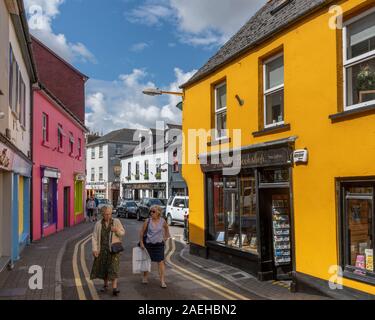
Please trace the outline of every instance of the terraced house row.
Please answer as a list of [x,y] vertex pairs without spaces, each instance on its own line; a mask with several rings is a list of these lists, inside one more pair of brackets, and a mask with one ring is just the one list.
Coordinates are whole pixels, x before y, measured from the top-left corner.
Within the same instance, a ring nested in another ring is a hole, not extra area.
[[88,78],[73,67],[38,40],[30,36],[28,28],[23,0],[0,0],[0,272],[7,266],[12,266],[21,256],[23,248],[30,243],[82,221],[84,216],[85,147],[85,134],[87,130],[84,123],[85,106],[84,97],[84,86]]
[[[186,141],[184,160],[188,161],[189,153],[195,151],[201,163],[183,165],[183,174],[190,191],[190,240],[192,253],[238,266],[251,272],[262,280],[292,279],[296,290],[317,290],[331,296],[370,296],[375,294],[375,273],[373,260],[375,225],[375,5],[374,0],[271,0],[184,85],[183,120],[184,133],[188,137],[188,129],[216,129],[216,133],[207,144],[208,151],[190,150]],[[216,163],[214,157],[224,146],[234,151],[233,129],[241,129],[242,171],[236,176],[223,174],[224,162]],[[344,285],[342,290],[331,290],[329,280]]]

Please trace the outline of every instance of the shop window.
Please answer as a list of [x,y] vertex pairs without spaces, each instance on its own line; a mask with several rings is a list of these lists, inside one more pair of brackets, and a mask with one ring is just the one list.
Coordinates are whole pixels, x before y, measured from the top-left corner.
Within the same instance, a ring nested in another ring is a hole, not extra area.
[[374,284],[375,278],[373,260],[374,238],[375,233],[374,220],[375,211],[374,210],[375,187],[375,183],[343,183],[342,187],[343,199],[343,206],[342,210],[343,218],[343,239],[344,249],[343,251],[346,274],[353,275],[362,276],[371,278]]
[[375,13],[373,8],[372,10],[357,17],[347,22],[344,29],[344,67],[345,87],[346,91],[345,98],[345,109],[348,110],[363,107],[370,105],[375,105]]
[[289,169],[265,169],[260,171],[260,183],[263,184],[288,183],[290,179],[289,176]]
[[258,246],[256,208],[257,204],[256,197],[256,190],[255,175],[252,173],[239,177],[223,177],[218,174],[212,175],[209,185],[213,190],[208,190],[210,193],[209,198],[212,202],[211,216],[209,220],[213,225],[209,227],[211,235],[211,240],[223,245],[250,253],[254,254],[258,254]]
[[55,189],[56,180],[54,179],[49,178],[45,177],[42,181],[42,203],[43,223],[44,227],[47,227],[55,223],[55,217],[54,213],[56,209],[55,206],[56,206],[55,199],[54,200],[56,190]]
[[223,139],[227,137],[227,87],[226,83],[222,83],[215,87],[215,123],[216,135],[216,139]]
[[272,58],[264,63],[264,105],[265,109],[264,112],[265,128],[271,127],[284,124],[284,57],[282,54]]

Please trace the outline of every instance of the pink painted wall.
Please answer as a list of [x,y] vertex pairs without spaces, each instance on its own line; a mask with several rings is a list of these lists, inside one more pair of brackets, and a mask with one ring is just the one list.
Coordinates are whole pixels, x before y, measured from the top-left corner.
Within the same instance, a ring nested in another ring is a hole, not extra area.
[[[33,132],[33,223],[32,237],[34,241],[64,229],[64,187],[70,187],[70,211],[69,216],[70,226],[84,221],[84,211],[76,216],[74,203],[75,175],[80,174],[85,175],[85,140],[83,128],[63,111],[61,107],[52,102],[43,91],[34,91]],[[58,198],[57,209],[58,213],[57,224],[44,229],[42,235],[41,190],[41,166],[59,169],[61,173],[61,177],[58,184]],[[42,122],[43,117],[43,113],[47,114],[49,119],[49,137],[47,146],[43,144]],[[64,133],[68,136],[63,138],[63,151],[58,151],[58,124],[62,125]],[[75,139],[73,155],[70,155],[69,136],[70,131]],[[81,152],[82,156],[78,159],[78,138],[82,139]],[[82,194],[83,204],[85,203],[85,183],[83,183],[83,190]]]

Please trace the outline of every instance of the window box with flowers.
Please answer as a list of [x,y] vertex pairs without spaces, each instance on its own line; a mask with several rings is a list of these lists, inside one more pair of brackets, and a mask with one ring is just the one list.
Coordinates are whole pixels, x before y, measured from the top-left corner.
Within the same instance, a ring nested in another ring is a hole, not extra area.
[[149,175],[147,172],[144,176],[144,180],[149,180]]
[[155,174],[155,178],[158,180],[162,180],[161,179],[162,176],[160,172]]
[[131,179],[131,176],[127,176],[126,179],[128,181],[132,180]]

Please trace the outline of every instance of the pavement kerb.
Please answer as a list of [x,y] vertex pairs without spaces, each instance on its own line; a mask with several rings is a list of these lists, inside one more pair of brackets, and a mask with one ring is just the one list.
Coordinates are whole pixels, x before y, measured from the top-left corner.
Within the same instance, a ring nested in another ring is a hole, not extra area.
[[89,230],[85,230],[80,233],[79,234],[64,241],[63,245],[62,246],[59,251],[56,261],[55,274],[55,300],[62,300],[62,277],[61,270],[62,260],[64,255],[66,251],[67,246],[72,242],[73,242],[83,237],[87,234],[87,235],[93,231],[90,228]]
[[181,259],[190,264],[193,265],[198,268],[204,270],[217,276],[219,275],[221,277],[227,281],[231,282],[231,283],[245,291],[263,298],[267,300],[272,300],[272,298],[268,296],[263,295],[257,292],[252,291],[248,288],[237,282],[231,280],[225,277],[224,277],[217,273],[213,272],[206,267],[203,266],[195,262],[193,262],[189,259],[184,256],[185,251],[189,248],[188,247],[184,247],[180,252],[179,255]]

